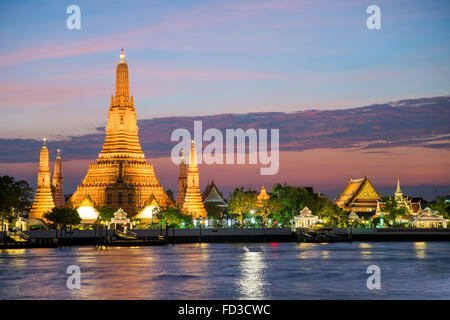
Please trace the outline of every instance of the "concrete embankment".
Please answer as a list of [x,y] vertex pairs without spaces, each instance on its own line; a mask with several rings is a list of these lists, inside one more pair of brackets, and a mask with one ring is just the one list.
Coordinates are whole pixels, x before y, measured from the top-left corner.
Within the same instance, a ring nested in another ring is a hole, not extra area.
[[[103,227],[93,230],[74,230],[70,231],[58,230],[40,230],[24,231],[22,241],[14,241],[18,236],[7,236],[6,232],[0,232],[0,248],[58,247],[58,246],[81,245],[139,246],[161,245],[167,243],[222,243],[239,242],[243,243],[256,242],[294,242],[299,240],[300,230],[293,231],[289,228],[220,228],[175,229],[171,228],[165,229],[136,229],[126,234],[126,238],[120,236],[119,232],[112,230],[106,231]],[[354,241],[450,241],[450,229],[385,229],[351,228],[334,228],[320,231],[321,235],[319,242],[335,242],[336,237],[348,238]],[[318,242],[316,237],[309,240],[301,239],[306,242]]]
[[165,243],[181,243],[246,242],[289,242],[296,241],[297,238],[290,228],[276,228],[272,229],[268,228],[250,229],[241,228],[231,229],[200,228],[194,229],[175,229],[171,228],[163,229],[138,229],[132,230],[127,234],[132,234],[126,240],[120,237],[119,233],[114,230],[106,230],[102,228],[92,230],[74,230],[70,231],[60,230],[32,230],[22,232],[26,235],[27,241],[15,242],[7,239],[6,233],[0,234],[0,240],[4,239],[0,244],[0,248],[46,247],[53,247],[73,245],[108,245],[115,246],[123,244],[125,246],[135,245],[139,246],[154,245],[160,245],[163,236]]
[[296,241],[297,238],[290,228],[222,228],[214,229],[216,228],[178,229],[166,229],[162,229],[162,231],[157,229],[150,229],[132,230],[137,233],[138,238],[158,235],[162,235],[166,237],[168,242],[181,243],[214,242],[289,242]]
[[330,233],[338,236],[349,235],[353,241],[450,241],[450,229],[434,228],[390,228],[392,229],[385,228],[381,229],[371,228],[333,228]]

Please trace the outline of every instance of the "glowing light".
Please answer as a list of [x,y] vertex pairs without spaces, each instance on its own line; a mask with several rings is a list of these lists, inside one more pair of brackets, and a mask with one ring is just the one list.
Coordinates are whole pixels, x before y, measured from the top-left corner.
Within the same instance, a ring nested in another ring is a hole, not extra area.
[[139,219],[152,219],[153,217],[153,215],[154,209],[157,207],[153,206],[148,206],[140,213],[139,214],[136,218]]
[[125,57],[123,49],[121,49],[121,51],[120,58],[122,62],[124,61],[124,57]]
[[77,211],[79,215],[82,220],[96,220],[98,217],[98,211],[94,208],[90,206],[89,206],[78,207]]

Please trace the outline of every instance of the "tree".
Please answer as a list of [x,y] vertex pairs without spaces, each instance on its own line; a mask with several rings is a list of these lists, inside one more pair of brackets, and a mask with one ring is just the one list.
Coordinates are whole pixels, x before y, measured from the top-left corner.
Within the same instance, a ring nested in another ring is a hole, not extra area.
[[207,211],[208,218],[212,218],[219,219],[223,218],[223,210],[214,203],[208,202],[206,202],[204,206],[205,206],[205,210]]
[[433,210],[437,211],[438,214],[441,215],[445,218],[450,218],[450,216],[447,210],[448,207],[450,207],[450,203],[445,203],[446,199],[443,197],[438,197],[436,201],[429,203],[430,208]]
[[407,211],[406,206],[402,205],[393,197],[389,196],[382,199],[384,203],[383,210],[385,212],[384,219],[388,224],[389,226],[393,226],[397,221],[402,216],[406,215]]
[[248,212],[252,207],[256,207],[257,196],[255,191],[251,190],[244,191],[243,187],[239,188],[236,188],[230,198],[228,209],[229,213],[238,215],[238,219],[242,226],[242,222],[244,214]]
[[62,208],[58,208],[54,207],[50,212],[45,213],[43,217],[48,221],[49,221],[58,226],[67,225],[76,225],[80,224],[81,220],[77,211],[73,209],[64,207]]
[[166,208],[162,208],[156,213],[156,217],[159,219],[164,220],[165,224],[171,226],[178,226],[180,225],[182,221],[186,223],[188,223],[193,220],[192,219],[190,215],[184,215],[182,211],[177,207],[173,208],[167,207]]
[[106,222],[110,222],[113,217],[114,217],[115,209],[106,206],[102,206],[102,207],[95,208],[97,209],[99,213],[99,217],[100,221]]
[[347,217],[347,212],[346,212],[341,208],[329,202],[327,202],[317,211],[317,215],[326,222],[329,226],[334,227],[332,226],[339,227],[347,227],[350,223]]
[[7,176],[2,176],[0,179],[0,212],[11,212],[13,209],[21,212],[30,206],[32,201],[33,193],[33,189],[29,186],[27,182],[23,180],[17,181],[13,177]]
[[283,207],[282,205],[282,201],[280,199],[276,198],[271,198],[263,200],[262,201],[258,207],[256,214],[257,216],[261,217],[264,228],[265,227],[267,226],[268,219],[274,215],[279,214]]
[[6,211],[0,211],[0,220],[1,224],[3,224],[7,223],[11,225],[15,223],[19,218],[20,216],[18,210],[17,210],[14,208],[10,209],[12,210]]

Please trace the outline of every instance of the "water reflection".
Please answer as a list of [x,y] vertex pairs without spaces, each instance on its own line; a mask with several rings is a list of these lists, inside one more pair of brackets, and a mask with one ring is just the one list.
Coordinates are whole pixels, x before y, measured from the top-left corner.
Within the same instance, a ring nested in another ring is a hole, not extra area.
[[372,254],[372,245],[369,243],[359,243],[359,248],[361,249],[360,253],[362,258],[365,259],[370,259]]
[[427,246],[426,242],[415,242],[414,245],[415,250],[416,254],[416,257],[420,259],[425,259],[426,257],[426,246]]
[[[450,296],[449,267],[450,242],[386,243],[355,243],[314,244],[280,243],[276,246],[272,244],[181,244],[173,246],[156,247],[122,248],[111,247],[101,250],[91,247],[85,247],[8,250],[0,252],[0,299],[247,299],[401,299],[406,296],[415,299],[441,299]],[[374,264],[382,263],[384,269],[392,271],[383,273],[383,282],[389,284],[375,296],[365,285],[366,277],[361,266],[367,266],[369,256]],[[81,290],[69,290],[66,286],[68,276],[66,272],[68,265],[78,265],[81,270]],[[417,287],[417,283],[425,284]]]
[[316,243],[302,243],[301,242],[300,247],[301,253],[300,251],[299,258],[302,259],[310,259],[319,258],[321,255],[320,244]]
[[240,264],[241,272],[239,282],[239,288],[241,296],[240,299],[264,299],[265,295],[265,286],[267,285],[264,274],[265,264],[263,260],[262,252],[253,252],[249,250],[243,254],[242,260]]

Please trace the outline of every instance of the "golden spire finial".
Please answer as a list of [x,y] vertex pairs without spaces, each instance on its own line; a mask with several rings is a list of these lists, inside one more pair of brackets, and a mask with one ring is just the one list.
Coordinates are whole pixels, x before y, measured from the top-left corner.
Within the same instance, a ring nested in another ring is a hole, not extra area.
[[58,149],[57,150],[57,157],[60,157],[60,151],[62,150]]
[[43,141],[43,147],[46,147],[46,140],[47,140],[44,136]]
[[397,184],[397,188],[395,193],[397,194],[401,194],[402,192],[400,186],[399,178],[398,176]]
[[125,58],[124,52],[122,47],[120,57],[122,63],[124,60],[124,56]]

